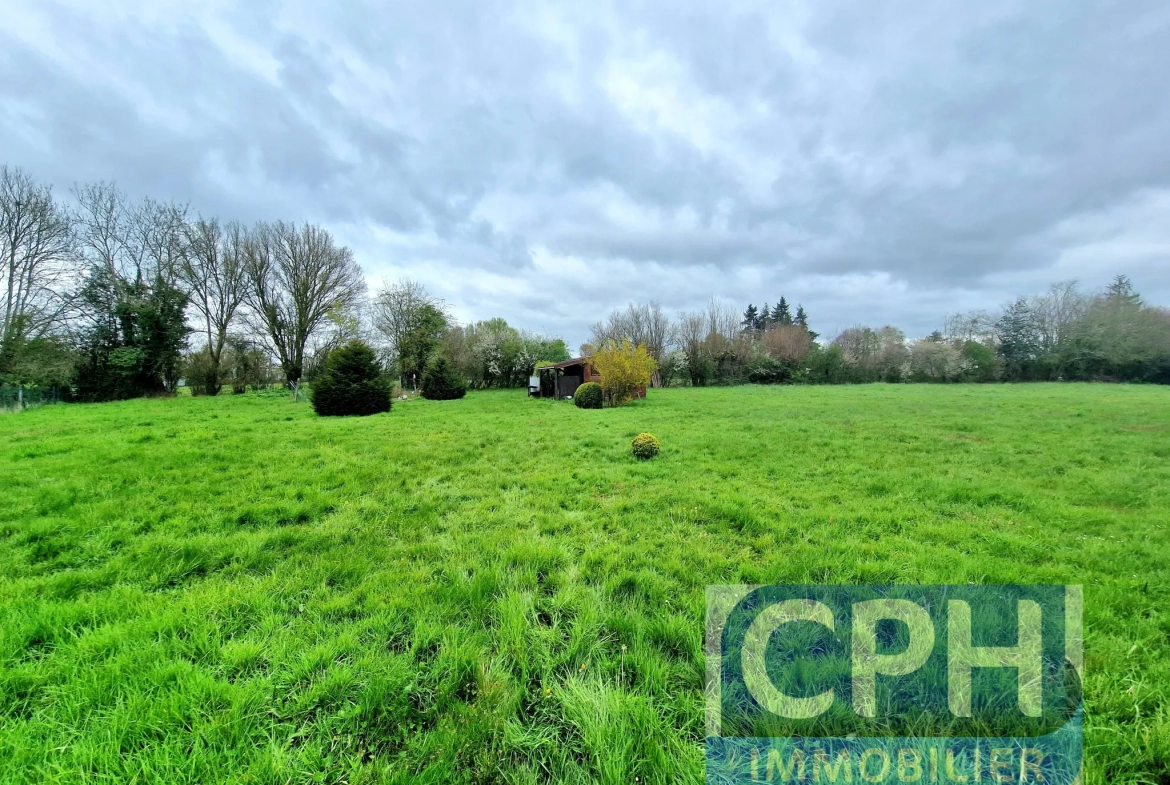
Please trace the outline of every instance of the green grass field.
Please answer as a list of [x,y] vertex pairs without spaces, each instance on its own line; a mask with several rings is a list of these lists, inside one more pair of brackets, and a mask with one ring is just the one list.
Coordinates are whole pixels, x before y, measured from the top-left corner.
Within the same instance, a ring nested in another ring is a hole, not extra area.
[[[511,391],[472,393],[463,401],[397,403],[391,413],[368,418],[317,419],[309,406],[273,394],[59,406],[0,416],[0,783],[701,782],[703,775],[704,587],[715,583],[1082,583],[1086,600],[1087,782],[1170,783],[1170,389],[1097,385],[941,386],[852,386],[660,390],[622,410],[585,411]],[[658,435],[664,452],[648,463],[629,456],[629,441],[640,430]]]

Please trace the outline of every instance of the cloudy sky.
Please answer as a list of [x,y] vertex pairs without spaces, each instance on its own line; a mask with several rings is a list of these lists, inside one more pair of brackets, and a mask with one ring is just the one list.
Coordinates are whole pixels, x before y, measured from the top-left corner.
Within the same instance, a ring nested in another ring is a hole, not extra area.
[[574,346],[586,338],[588,322],[631,300],[658,299],[669,311],[699,307],[713,294],[741,305],[786,298],[806,305],[814,329],[831,334],[853,323],[896,324],[914,336],[935,329],[948,311],[999,305],[1013,294],[1038,292],[1054,281],[1076,278],[1092,289],[1125,272],[1149,300],[1170,306],[1170,5],[1163,0],[1112,3],[1065,0],[726,2],[537,0],[533,2],[225,2],[4,0],[0,24],[0,162],[19,165],[64,193],[74,181],[113,180],[131,193],[181,201],[204,214],[244,220],[285,218],[321,222],[353,248],[374,287],[406,276],[424,282],[465,321],[504,315],[513,324],[562,335]]

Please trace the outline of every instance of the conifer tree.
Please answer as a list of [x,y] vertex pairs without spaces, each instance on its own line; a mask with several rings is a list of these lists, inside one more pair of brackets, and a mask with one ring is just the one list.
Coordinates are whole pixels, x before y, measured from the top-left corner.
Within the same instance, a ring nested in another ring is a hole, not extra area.
[[776,305],[772,315],[772,321],[776,324],[782,326],[789,326],[793,324],[793,320],[789,306],[785,298],[781,297],[780,302]]
[[355,340],[331,351],[326,360],[324,370],[313,383],[312,401],[315,411],[321,416],[369,415],[389,411],[391,407],[391,384],[384,374],[373,350],[361,341]]
[[450,400],[463,398],[466,393],[466,383],[457,370],[441,352],[428,365],[424,373],[422,383],[422,394],[424,398],[431,400]]
[[1135,292],[1132,283],[1126,275],[1119,275],[1106,287],[1105,296],[1107,303],[1116,307],[1140,307],[1142,303],[1141,296]]
[[[750,303],[744,313],[744,317],[741,323],[745,331],[758,329],[759,316],[756,307]],[[765,309],[768,307],[765,304]]]
[[1003,316],[996,322],[995,330],[999,345],[998,350],[1005,363],[1005,371],[1008,377],[1014,379],[1023,379],[1039,351],[1039,341],[1034,314],[1027,298],[1020,297],[1005,309]]

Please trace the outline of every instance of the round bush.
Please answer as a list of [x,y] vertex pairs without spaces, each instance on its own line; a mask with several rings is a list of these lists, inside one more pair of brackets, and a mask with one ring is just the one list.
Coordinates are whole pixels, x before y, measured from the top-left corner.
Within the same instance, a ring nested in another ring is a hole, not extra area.
[[443,356],[439,356],[430,363],[424,372],[421,391],[423,397],[432,400],[449,400],[463,398],[466,393],[466,384],[456,369]]
[[574,394],[574,403],[578,408],[587,409],[602,409],[603,395],[602,390],[599,384],[595,382],[589,382],[583,384],[578,387]]
[[369,415],[389,411],[391,407],[391,383],[382,372],[374,352],[370,347],[359,341],[353,341],[329,353],[323,370],[314,382],[312,388],[312,402],[317,415],[326,416]]
[[631,447],[633,455],[638,459],[647,460],[659,454],[660,450],[660,444],[657,438],[649,433],[641,433],[636,436],[633,441]]

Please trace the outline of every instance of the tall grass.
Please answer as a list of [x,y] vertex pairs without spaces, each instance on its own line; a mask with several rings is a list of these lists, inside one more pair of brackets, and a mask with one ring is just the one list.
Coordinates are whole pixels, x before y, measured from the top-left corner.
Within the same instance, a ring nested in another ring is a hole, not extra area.
[[[700,782],[703,777],[704,587],[716,583],[1081,583],[1085,585],[1088,782],[1166,782],[1170,764],[1170,394],[1163,388],[1077,385],[691,389],[658,391],[624,409],[593,411],[507,392],[474,393],[459,402],[409,401],[373,418],[321,418],[279,394],[46,407],[0,418],[0,782],[305,782]],[[663,454],[643,463],[629,455],[630,439],[643,430],[660,437]]]

